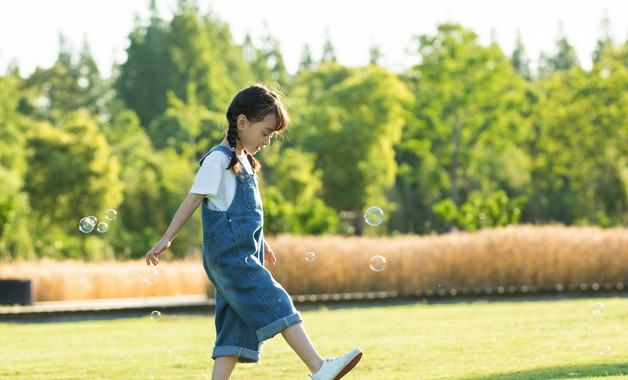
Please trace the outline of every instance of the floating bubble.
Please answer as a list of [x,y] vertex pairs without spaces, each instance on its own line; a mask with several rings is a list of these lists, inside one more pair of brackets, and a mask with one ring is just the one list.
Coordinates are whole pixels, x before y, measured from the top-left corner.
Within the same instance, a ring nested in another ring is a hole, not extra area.
[[370,266],[373,271],[380,272],[385,269],[386,265],[386,260],[383,256],[376,255],[371,258],[370,262]]
[[605,345],[604,345],[600,347],[600,352],[602,356],[608,356],[610,353],[611,348],[609,346]]
[[601,303],[595,303],[593,306],[593,311],[594,315],[598,315],[602,313],[604,310],[604,305]]
[[383,212],[380,208],[376,207],[371,207],[366,211],[364,216],[367,223],[372,226],[376,226],[380,225],[383,221],[383,217],[384,213]]
[[87,218],[93,221],[94,225],[98,224],[97,223],[97,218],[94,216],[91,216],[87,217]]
[[143,279],[143,281],[148,284],[154,284],[158,279],[159,272],[155,269],[151,267],[149,267],[144,270]]
[[108,229],[108,224],[104,222],[99,222],[97,226],[97,231],[101,233],[105,233]]
[[113,209],[110,209],[105,212],[105,218],[110,221],[112,221],[116,219],[117,217],[117,211]]
[[152,311],[151,315],[151,319],[154,321],[160,320],[161,314],[160,312],[155,310],[156,311]]
[[315,257],[315,253],[311,252],[307,252],[309,253],[306,253],[306,261],[310,261],[308,262],[314,261]]
[[79,228],[81,232],[85,233],[89,233],[93,230],[95,226],[95,222],[91,219],[88,217],[81,219],[79,223]]

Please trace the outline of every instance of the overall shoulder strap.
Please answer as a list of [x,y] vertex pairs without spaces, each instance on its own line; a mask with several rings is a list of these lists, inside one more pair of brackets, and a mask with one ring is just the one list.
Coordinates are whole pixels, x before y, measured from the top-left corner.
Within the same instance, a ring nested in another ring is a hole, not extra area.
[[203,156],[199,162],[199,166],[202,166],[202,164],[206,157],[210,154],[215,151],[219,151],[223,153],[229,158],[231,158],[231,151],[226,147],[222,145],[218,145],[213,148]]

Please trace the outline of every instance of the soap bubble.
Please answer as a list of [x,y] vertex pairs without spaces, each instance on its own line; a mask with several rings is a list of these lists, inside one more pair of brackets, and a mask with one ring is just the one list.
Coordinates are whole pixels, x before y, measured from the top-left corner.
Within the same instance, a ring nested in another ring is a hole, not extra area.
[[609,346],[605,345],[604,345],[600,347],[600,352],[602,356],[608,356],[610,354],[610,350],[611,350]]
[[117,215],[117,211],[113,209],[110,209],[105,212],[105,218],[110,221],[112,221],[116,219]]
[[601,303],[595,303],[593,306],[593,312],[596,316],[597,315],[601,314],[604,310],[604,305]]
[[386,260],[383,256],[376,255],[371,258],[370,262],[370,266],[373,271],[380,272],[385,269],[386,265]]
[[155,310],[156,311],[152,311],[151,315],[151,319],[154,321],[160,320],[161,314],[159,311]]
[[154,284],[158,279],[159,272],[155,269],[151,267],[149,267],[144,270],[143,279],[143,281],[148,284]]
[[87,218],[93,221],[94,225],[98,224],[97,223],[97,218],[94,216],[91,216],[87,217]]
[[311,252],[307,252],[309,253],[306,253],[306,261],[310,261],[308,262],[314,261],[315,257],[315,253]]
[[97,231],[101,233],[105,233],[108,229],[108,224],[104,222],[100,222],[97,227]]
[[371,207],[366,211],[364,216],[367,223],[372,226],[376,226],[380,225],[383,221],[383,217],[384,213],[383,212],[380,208],[376,207]]
[[81,232],[85,233],[89,233],[93,230],[95,226],[95,222],[91,219],[88,217],[81,219],[79,223],[79,228]]

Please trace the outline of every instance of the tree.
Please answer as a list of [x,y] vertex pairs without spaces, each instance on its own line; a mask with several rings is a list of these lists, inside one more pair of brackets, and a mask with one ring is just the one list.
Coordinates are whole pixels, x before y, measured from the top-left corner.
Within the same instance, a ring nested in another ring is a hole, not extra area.
[[373,65],[378,65],[380,58],[381,60],[382,54],[380,49],[372,40],[371,45],[371,46],[369,50],[369,57],[370,55],[369,63]]
[[20,97],[18,89],[21,81],[16,77],[0,77],[0,257],[7,259],[18,257],[27,257],[32,249],[32,242],[27,224],[29,218],[28,195],[23,191],[24,179],[26,175],[25,142],[24,134],[29,126],[29,121],[17,112],[19,105]]
[[545,53],[541,53],[539,61],[539,76],[545,76],[557,71],[564,71],[572,68],[573,67],[579,66],[579,61],[574,48],[568,41],[562,30],[562,25],[559,28],[559,35],[556,44],[557,50],[554,56],[547,56]]
[[530,189],[531,208],[523,216],[533,221],[557,221],[567,224],[625,225],[628,221],[628,179],[626,175],[626,158],[628,154],[628,140],[625,136],[628,107],[626,103],[625,89],[628,84],[628,70],[626,66],[626,46],[607,48],[590,72],[579,69],[555,73],[539,82],[543,95],[534,111],[538,123],[535,127],[535,146],[532,179],[536,185]]
[[303,48],[301,55],[301,60],[299,64],[299,72],[305,70],[312,70],[314,67],[314,62],[311,55],[311,50],[308,44],[306,43]]
[[593,53],[592,57],[593,63],[597,63],[601,60],[604,53],[608,48],[612,48],[613,42],[610,32],[611,29],[610,20],[606,13],[601,23],[601,30],[602,34],[596,43],[596,47]]
[[290,80],[279,46],[279,42],[271,36],[267,26],[266,27],[265,35],[262,39],[262,46],[259,50],[253,46],[251,38],[247,33],[243,47],[246,61],[250,64],[255,75],[256,81],[267,82],[273,82],[278,83],[284,87],[288,85]]
[[222,133],[221,128],[226,122],[224,114],[208,110],[206,106],[198,103],[194,95],[195,91],[194,85],[190,84],[188,99],[189,104],[178,98],[170,91],[169,96],[169,107],[150,124],[147,132],[154,147],[159,150],[170,148],[176,151],[180,155],[195,162],[203,150],[207,148],[209,142],[219,141]]
[[[254,79],[251,69],[243,59],[243,48],[234,44],[228,26],[211,14],[200,15],[195,1],[179,0],[177,11],[170,22],[166,23],[155,14],[151,16],[149,26],[139,27],[130,35],[130,45],[127,51],[128,60],[119,67],[120,74],[116,83],[116,89],[129,108],[134,110],[140,118],[142,125],[147,126],[159,115],[163,114],[168,106],[169,92],[184,102],[189,102],[188,97],[193,95],[198,103],[205,105],[211,111],[224,112],[231,98],[247,81]],[[194,88],[195,94],[189,93],[190,85]]]
[[282,54],[281,54],[279,41],[272,37],[266,25],[266,33],[262,41],[262,51],[266,59],[267,65],[271,72],[271,76],[269,79],[279,84],[283,87],[288,86],[290,79],[286,69]]
[[147,26],[141,26],[137,19],[135,28],[129,35],[129,46],[127,50],[127,60],[117,69],[119,73],[114,84],[118,97],[123,100],[126,106],[135,111],[143,125],[148,125],[150,121],[163,112],[167,105],[167,91],[174,87],[176,80],[176,68],[170,50],[169,25],[158,16],[154,0],[151,4],[151,12],[150,21]]
[[323,50],[321,58],[321,63],[337,62],[336,61],[336,56],[335,49],[331,41],[331,36],[330,38],[329,30],[327,30],[326,33],[326,39],[323,48]]
[[87,109],[90,113],[102,115],[106,114],[107,96],[106,98],[107,87],[91,54],[88,42],[84,40],[82,48],[79,53],[78,59],[75,59],[71,47],[64,37],[60,35],[59,51],[57,59],[51,68],[47,69],[37,68],[34,73],[26,79],[23,85],[24,100],[28,102],[28,105],[22,105],[21,110],[27,110],[35,117],[48,119],[52,121],[62,119],[66,113],[75,111],[81,108]]
[[[28,169],[29,174],[26,178],[25,189],[28,193],[33,217],[37,219],[37,224],[30,226],[36,229],[37,236],[53,239],[66,235],[70,230],[79,234],[77,226],[80,219],[118,206],[122,200],[122,185],[118,176],[120,168],[117,159],[111,155],[110,147],[91,115],[84,110],[79,110],[68,115],[66,124],[55,127],[45,122],[41,123],[29,133],[26,141]],[[80,250],[84,258],[88,255],[84,244]]]
[[399,153],[400,173],[398,184],[403,202],[402,209],[412,211],[403,217],[407,230],[447,229],[434,215],[433,205],[446,201],[458,208],[474,190],[488,197],[502,189],[509,197],[524,194],[529,176],[528,160],[521,146],[527,132],[519,111],[524,103],[524,81],[514,73],[513,65],[495,44],[485,48],[478,43],[476,34],[454,24],[439,25],[436,36],[423,35],[418,37],[418,50],[422,60],[407,75],[416,97],[414,117],[404,134]]
[[520,33],[518,31],[517,36],[516,45],[511,57],[513,67],[515,72],[520,75],[527,80],[532,80],[532,76],[529,64],[531,63],[525,52],[525,47],[522,40]]
[[406,110],[412,102],[412,97],[405,85],[393,74],[378,66],[348,69],[334,63],[322,65],[316,72],[302,72],[295,86],[295,94],[299,117],[295,121],[294,129],[298,146],[307,152],[315,153],[316,167],[323,172],[323,200],[337,210],[346,210],[355,213],[354,225],[356,233],[361,233],[363,219],[361,215],[367,205],[376,204],[383,208],[394,206],[386,197],[386,190],[393,185],[397,168],[393,146],[399,143]]
[[282,233],[303,234],[321,234],[338,232],[339,220],[335,210],[327,206],[321,198],[322,192],[321,170],[316,168],[314,154],[301,151],[292,147],[286,147],[281,142],[276,142],[262,152],[260,158],[264,165],[260,184],[262,188],[262,196],[264,207],[264,223],[265,233],[272,234]]
[[272,77],[271,71],[268,64],[265,54],[261,50],[256,48],[253,44],[252,40],[249,34],[247,32],[243,46],[244,59],[251,67],[255,77],[256,81],[262,81],[267,80]]

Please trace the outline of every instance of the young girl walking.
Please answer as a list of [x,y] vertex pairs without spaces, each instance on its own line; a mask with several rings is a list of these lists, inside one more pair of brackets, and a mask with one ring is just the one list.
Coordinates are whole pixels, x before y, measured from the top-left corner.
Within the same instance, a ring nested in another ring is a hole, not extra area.
[[272,137],[284,131],[290,121],[288,113],[277,93],[258,83],[240,91],[233,99],[227,110],[228,130],[221,144],[210,150],[200,161],[200,167],[190,192],[179,208],[165,234],[146,254],[146,263],[155,265],[159,263],[158,257],[170,244],[185,223],[200,205],[202,212],[202,253],[203,265],[209,279],[215,288],[216,311],[215,316],[216,339],[212,357],[215,361],[211,380],[229,379],[237,363],[259,363],[261,347],[264,341],[280,333],[309,369],[311,378],[317,380],[337,380],[349,372],[361,359],[362,351],[357,348],[339,357],[323,359],[316,350],[303,327],[300,314],[295,308],[289,295],[264,266],[264,259],[274,266],[277,258],[263,235],[263,211],[256,172],[262,167],[253,155],[270,144]]

